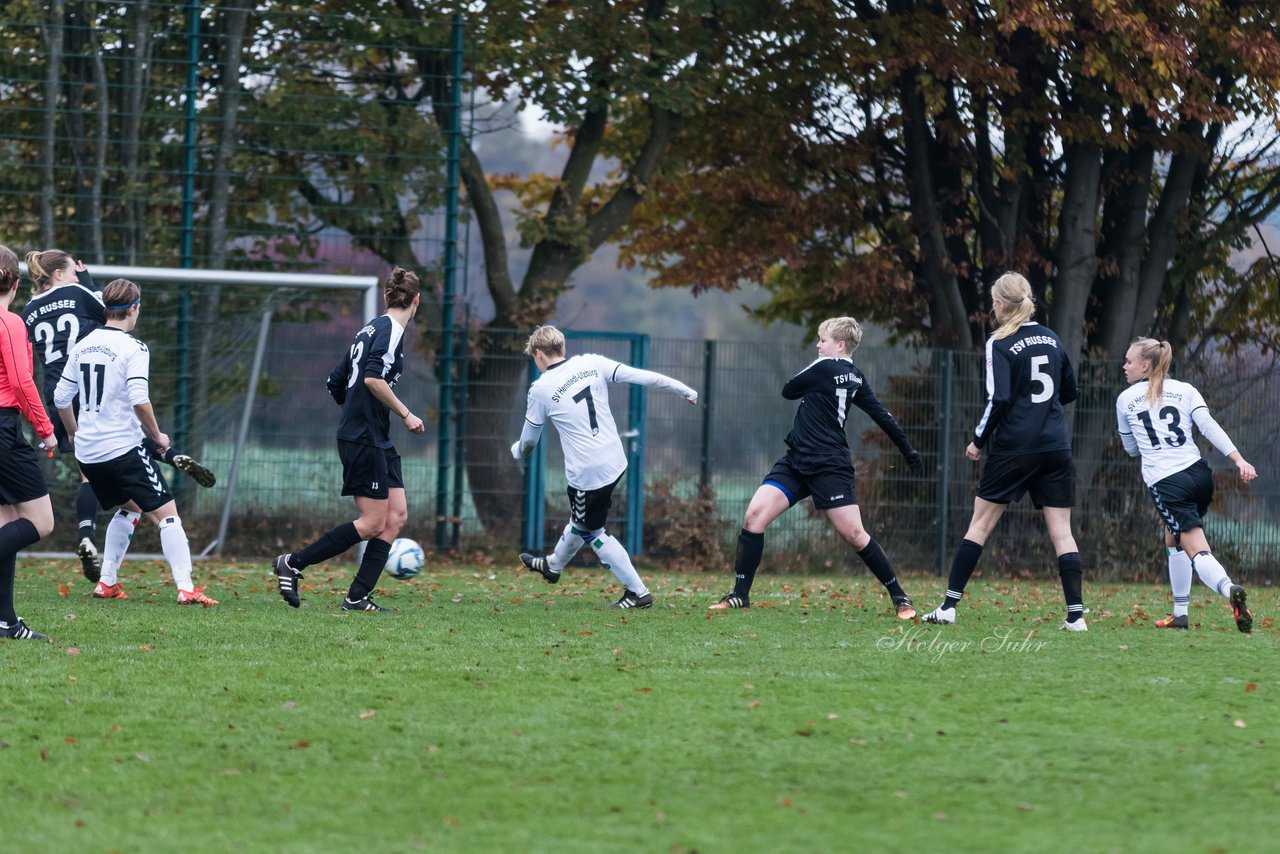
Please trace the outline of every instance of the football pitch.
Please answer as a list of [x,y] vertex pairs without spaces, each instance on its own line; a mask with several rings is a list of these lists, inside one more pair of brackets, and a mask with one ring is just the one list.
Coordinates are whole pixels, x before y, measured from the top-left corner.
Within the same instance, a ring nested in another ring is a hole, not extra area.
[[[1255,632],[1239,635],[1224,602],[1199,585],[1193,590],[1190,631],[1156,630],[1151,621],[1166,612],[1167,592],[1160,586],[1085,585],[1089,633],[1063,633],[1057,578],[1031,582],[975,579],[954,627],[902,623],[871,577],[758,577],[751,611],[708,614],[704,608],[728,589],[725,576],[645,573],[657,603],[647,612],[605,610],[620,591],[600,568],[572,568],[557,587],[507,564],[439,567],[408,583],[383,579],[380,599],[394,614],[343,613],[336,608],[353,567],[340,563],[308,570],[299,611],[281,603],[266,564],[197,564],[196,577],[221,604],[208,610],[178,607],[163,563],[127,563],[122,574],[130,600],[95,601],[73,564],[23,561],[18,565],[17,612],[53,642],[1,642],[0,769],[6,806],[0,848],[9,851],[922,851],[1261,851],[1273,848],[1272,818],[1280,802],[1280,685],[1274,589],[1251,585]],[[903,582],[922,612],[936,605],[945,579],[918,575]]]

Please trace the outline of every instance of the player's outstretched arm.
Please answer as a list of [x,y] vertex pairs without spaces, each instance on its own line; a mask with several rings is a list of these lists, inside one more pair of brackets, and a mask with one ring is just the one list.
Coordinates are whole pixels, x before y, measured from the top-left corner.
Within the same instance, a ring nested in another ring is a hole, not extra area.
[[613,382],[625,382],[650,387],[661,388],[680,395],[688,402],[696,405],[698,398],[698,392],[681,382],[658,372],[635,368],[624,364],[619,364],[609,380]]
[[886,435],[892,440],[904,457],[912,474],[919,475],[923,474],[924,468],[922,457],[910,442],[905,432],[896,419],[879,400],[868,384],[863,383],[854,398],[854,403],[871,417]]

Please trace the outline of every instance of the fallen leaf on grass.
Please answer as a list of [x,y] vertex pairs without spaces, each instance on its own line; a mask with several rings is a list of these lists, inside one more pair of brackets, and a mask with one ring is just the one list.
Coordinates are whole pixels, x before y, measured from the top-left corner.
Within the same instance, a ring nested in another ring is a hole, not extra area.
[[755,708],[761,706],[761,701],[757,699],[758,700],[752,700],[749,704],[749,708]]
[[1245,687],[1246,694],[1247,693],[1255,692],[1257,689],[1256,683],[1248,683]]
[[59,583],[57,586],[57,591],[59,596],[64,597],[68,597],[70,593],[69,587],[64,583]]
[[306,740],[302,740],[290,746],[286,749],[292,750],[299,749],[306,749],[310,747],[310,742]]
[[153,648],[149,645],[142,645],[137,648],[141,651],[151,651]]
[[1246,728],[1246,723],[1241,719],[1236,719],[1232,724],[1237,728]]
[[359,718],[363,720],[368,719],[373,719],[376,715],[376,711],[370,710],[359,712]]
[[78,656],[81,652],[79,648],[75,647],[68,647],[66,650],[66,654],[70,656]]

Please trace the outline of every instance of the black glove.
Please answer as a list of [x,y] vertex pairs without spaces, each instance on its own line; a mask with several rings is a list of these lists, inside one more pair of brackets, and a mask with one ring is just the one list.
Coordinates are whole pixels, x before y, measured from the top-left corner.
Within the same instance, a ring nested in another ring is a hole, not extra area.
[[922,457],[919,452],[913,451],[910,454],[906,455],[906,459],[908,467],[911,473],[916,476],[920,476],[924,474],[925,469]]

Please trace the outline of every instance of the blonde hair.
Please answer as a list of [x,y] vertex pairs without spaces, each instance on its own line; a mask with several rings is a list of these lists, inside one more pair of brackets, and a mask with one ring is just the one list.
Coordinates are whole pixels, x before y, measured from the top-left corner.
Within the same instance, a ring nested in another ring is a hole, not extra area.
[[553,356],[563,356],[565,352],[565,337],[562,332],[553,326],[547,325],[537,327],[530,336],[524,349],[525,354],[531,356],[537,351],[541,351]]
[[846,352],[852,354],[860,344],[863,332],[858,322],[852,317],[845,316],[826,319],[818,327],[818,334],[837,342],[844,342],[846,346]]
[[1162,399],[1163,391],[1163,382],[1167,378],[1172,362],[1172,352],[1171,345],[1166,341],[1147,338],[1137,338],[1131,346],[1139,347],[1139,358],[1151,363],[1151,372],[1148,377],[1149,383],[1146,399],[1149,406],[1154,406]]
[[50,287],[50,278],[54,272],[65,267],[69,264],[74,265],[74,261],[69,253],[56,249],[50,249],[42,251],[31,251],[26,254],[26,262],[29,274],[35,286],[35,293],[42,292]]
[[1028,280],[1020,273],[1008,272],[998,278],[991,287],[994,311],[999,325],[991,335],[992,339],[998,340],[1010,336],[1024,323],[1031,319],[1035,310],[1035,305]]

